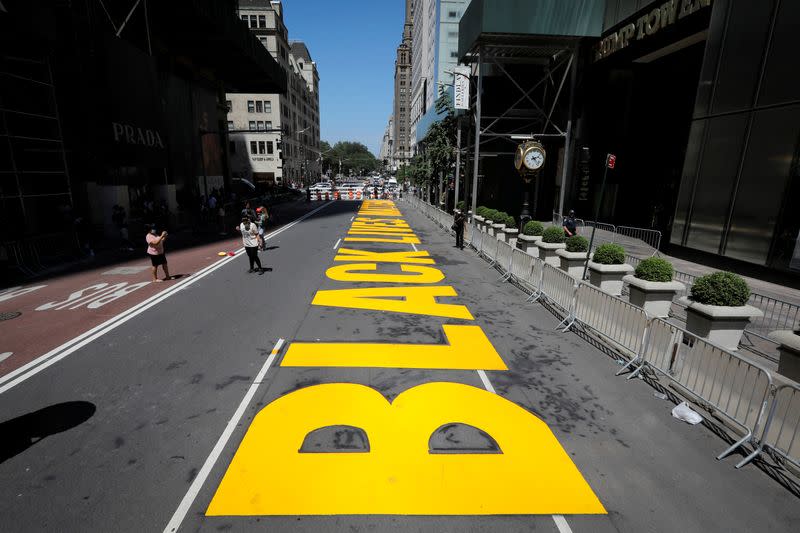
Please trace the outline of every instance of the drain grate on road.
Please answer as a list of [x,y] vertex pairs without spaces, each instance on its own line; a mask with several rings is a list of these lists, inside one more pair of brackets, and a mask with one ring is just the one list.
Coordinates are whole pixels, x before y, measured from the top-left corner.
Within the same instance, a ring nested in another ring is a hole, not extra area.
[[13,319],[21,315],[22,313],[17,311],[14,311],[10,312],[0,312],[0,321],[4,321]]

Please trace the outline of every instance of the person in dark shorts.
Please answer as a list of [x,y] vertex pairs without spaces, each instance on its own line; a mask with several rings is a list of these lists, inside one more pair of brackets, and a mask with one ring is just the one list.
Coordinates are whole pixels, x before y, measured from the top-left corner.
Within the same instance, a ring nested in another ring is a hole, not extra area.
[[[169,280],[171,277],[169,273],[168,265],[164,250],[164,243],[167,237],[167,232],[163,231],[159,235],[154,224],[146,236],[147,248],[147,253],[151,259],[152,267],[152,282],[159,282]],[[157,272],[159,266],[162,267],[165,276],[163,280],[158,279]]]

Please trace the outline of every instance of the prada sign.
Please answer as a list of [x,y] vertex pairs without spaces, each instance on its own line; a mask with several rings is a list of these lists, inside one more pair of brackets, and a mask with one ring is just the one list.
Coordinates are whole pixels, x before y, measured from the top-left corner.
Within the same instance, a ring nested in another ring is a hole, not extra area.
[[711,6],[712,0],[669,0],[645,14],[638,17],[635,21],[623,26],[617,31],[603,38],[595,48],[595,62],[603,59],[629,46],[632,41],[638,41],[646,39],[654,35],[663,29],[700,10]]
[[112,122],[114,143],[121,144],[144,146],[151,148],[165,148],[162,138],[157,130],[146,129],[128,124],[116,122]]

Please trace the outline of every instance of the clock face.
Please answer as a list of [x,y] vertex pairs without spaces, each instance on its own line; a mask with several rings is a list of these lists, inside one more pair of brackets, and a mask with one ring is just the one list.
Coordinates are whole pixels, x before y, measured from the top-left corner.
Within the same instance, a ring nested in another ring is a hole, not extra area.
[[530,149],[525,153],[524,158],[524,163],[527,168],[531,170],[539,170],[543,166],[545,159],[545,155],[542,149],[535,147]]
[[523,161],[523,152],[522,147],[518,147],[518,148],[515,154],[514,163],[516,169],[518,170],[522,167]]

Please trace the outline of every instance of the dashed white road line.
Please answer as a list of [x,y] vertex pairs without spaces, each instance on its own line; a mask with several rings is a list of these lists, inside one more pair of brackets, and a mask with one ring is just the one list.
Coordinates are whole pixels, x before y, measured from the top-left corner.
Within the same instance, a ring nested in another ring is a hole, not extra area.
[[187,492],[164,530],[164,533],[173,533],[177,531],[214,466],[244,414],[252,399],[282,347],[285,339],[279,339],[236,410],[226,426],[223,432],[200,470],[194,479]]
[[340,237],[336,242],[333,247],[334,250],[338,248],[339,244],[340,244],[342,239]]
[[5,353],[0,353],[0,362],[1,362],[7,359],[12,355],[13,355],[13,352],[3,352]]
[[[81,334],[6,375],[0,377],[0,394],[4,393],[66,357],[86,345],[196,282],[214,271],[227,264],[244,251],[244,247],[235,251],[236,256],[229,256],[219,260],[165,290],[158,293],[140,303]],[[286,225],[265,236],[265,241],[289,229],[332,203],[328,202],[305,214]]]

